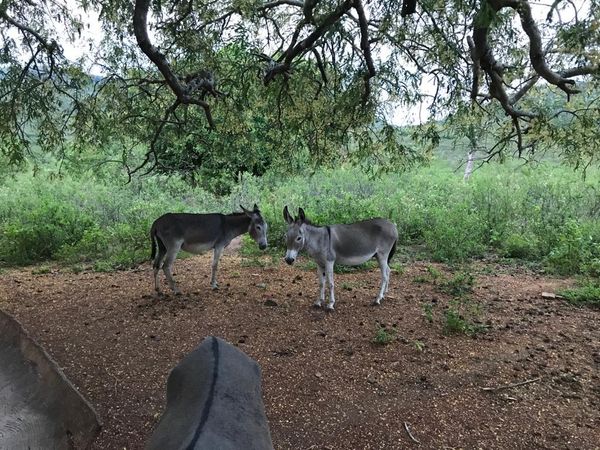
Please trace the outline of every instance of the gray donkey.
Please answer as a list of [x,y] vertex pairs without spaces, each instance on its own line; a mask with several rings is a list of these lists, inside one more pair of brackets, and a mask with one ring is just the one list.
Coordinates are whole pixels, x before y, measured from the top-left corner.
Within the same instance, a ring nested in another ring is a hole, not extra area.
[[161,265],[172,290],[177,296],[181,293],[177,287],[172,275],[172,267],[178,253],[181,249],[185,251],[198,254],[214,248],[212,266],[211,285],[214,290],[218,287],[217,278],[217,271],[219,260],[224,250],[234,238],[247,232],[257,243],[261,250],[267,248],[267,224],[263,219],[256,204],[251,211],[241,206],[243,212],[226,215],[218,213],[204,214],[168,213],[156,219],[151,228],[150,235],[152,242],[152,254],[155,284],[155,289],[160,295],[159,272]]
[[330,293],[330,300],[327,306],[327,310],[333,310],[335,302],[334,289],[333,268],[335,263],[353,266],[361,264],[376,256],[381,270],[382,278],[380,292],[372,304],[379,305],[388,289],[390,272],[389,262],[395,251],[398,234],[396,226],[388,220],[380,218],[375,218],[350,224],[341,224],[319,227],[313,225],[307,220],[303,209],[299,207],[298,218],[292,218],[286,205],[282,213],[288,225],[286,240],[287,251],[284,259],[289,265],[293,264],[301,250],[305,249],[310,256],[317,264],[320,283],[320,295],[313,306],[320,307],[325,298],[325,279],[329,283]]

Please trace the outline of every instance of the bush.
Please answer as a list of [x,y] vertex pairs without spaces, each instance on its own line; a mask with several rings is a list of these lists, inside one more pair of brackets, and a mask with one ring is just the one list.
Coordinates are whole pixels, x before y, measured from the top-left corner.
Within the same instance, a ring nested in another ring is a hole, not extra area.
[[461,262],[470,258],[482,256],[486,249],[484,236],[485,230],[483,223],[475,210],[470,210],[464,205],[452,205],[448,207],[432,208],[431,215],[428,225],[423,232],[423,239],[434,260],[446,262]]
[[511,233],[503,240],[499,244],[502,248],[503,255],[510,258],[514,258],[530,260],[536,260],[538,257],[538,244],[536,236],[531,235],[525,236],[518,233]]
[[551,250],[547,258],[547,263],[550,268],[557,273],[564,275],[568,275],[580,273],[589,273],[593,275],[597,271],[598,267],[597,261],[600,257],[600,225],[582,225],[573,220],[569,220],[561,229],[558,237],[558,241],[554,249]]
[[129,267],[150,258],[151,246],[149,232],[151,222],[164,213],[184,210],[201,212],[222,209],[223,205],[204,191],[192,189],[177,181],[158,177],[129,185],[77,179],[66,176],[58,179],[40,175],[33,177],[29,174],[21,174],[13,179],[10,185],[0,187],[0,261],[6,265],[22,265],[51,260],[75,264],[91,262],[104,270]]
[[585,182],[579,175],[561,167],[541,165],[534,170],[520,169],[510,165],[491,165],[475,172],[468,184],[448,166],[438,163],[401,174],[389,174],[373,178],[358,170],[344,167],[295,176],[268,173],[261,178],[243,175],[228,195],[217,197],[200,188],[192,188],[178,179],[156,176],[133,181],[125,186],[120,180],[70,177],[53,178],[42,173],[35,176],[28,172],[4,180],[0,190],[0,260],[4,265],[27,264],[48,260],[62,261],[71,264],[93,263],[105,269],[129,266],[148,259],[150,254],[149,229],[152,221],[164,213],[181,211],[198,212],[239,210],[239,204],[249,207],[256,201],[269,225],[269,243],[272,252],[281,254],[286,227],[281,211],[286,204],[295,215],[299,206],[304,208],[309,219],[318,225],[352,222],[373,217],[387,217],[398,225],[400,247],[417,244],[426,251],[426,257],[451,263],[468,261],[494,250],[507,257],[543,261],[548,269],[560,274],[582,273],[592,275],[600,275],[600,201],[597,195],[598,172],[589,170]]

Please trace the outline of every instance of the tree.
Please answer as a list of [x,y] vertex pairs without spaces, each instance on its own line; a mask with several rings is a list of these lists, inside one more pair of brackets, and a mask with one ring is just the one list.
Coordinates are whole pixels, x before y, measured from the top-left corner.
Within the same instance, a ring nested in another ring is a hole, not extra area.
[[[98,11],[105,35],[91,57],[103,76],[91,81],[82,61],[68,61],[63,55],[58,34],[76,40],[83,24],[63,0],[4,0],[0,5],[3,77],[0,81],[0,146],[14,162],[37,146],[69,152],[82,151],[87,147],[110,149],[131,175],[151,171],[176,172],[193,178],[204,169],[229,165],[228,174],[249,171],[259,174],[271,164],[292,165],[312,161],[331,163],[341,158],[361,160],[379,151],[384,157],[379,166],[388,168],[412,162],[422,156],[398,136],[401,130],[390,125],[385,98],[408,105],[427,100],[433,121],[478,108],[498,122],[499,137],[490,155],[513,150],[522,156],[533,153],[541,146],[571,142],[575,132],[600,142],[597,132],[589,132],[589,125],[598,123],[598,109],[594,99],[579,92],[595,92],[600,72],[600,1],[574,2],[557,0],[544,9],[527,0],[385,0],[366,2],[359,0],[131,0],[73,0],[85,12]],[[545,89],[564,93],[558,105],[539,104],[539,93]],[[567,151],[569,161],[589,163],[598,157],[595,152]],[[421,134],[435,144],[435,127],[429,127]],[[425,81],[435,88],[431,95],[420,89]],[[558,125],[556,119],[569,114],[570,123]]]

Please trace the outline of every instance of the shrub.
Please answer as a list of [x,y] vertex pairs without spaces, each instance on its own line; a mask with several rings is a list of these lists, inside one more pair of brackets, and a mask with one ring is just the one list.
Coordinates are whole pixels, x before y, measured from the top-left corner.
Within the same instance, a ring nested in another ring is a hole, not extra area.
[[527,236],[517,233],[511,233],[499,244],[502,248],[502,252],[504,256],[511,258],[534,260],[538,258],[538,245],[537,238],[531,234]]
[[[134,180],[128,186],[108,177],[101,181],[88,174],[87,179],[65,176],[58,178],[40,174],[23,173],[12,178],[4,178],[0,187],[0,261],[5,265],[18,265],[53,260],[76,264],[102,262],[102,267],[126,267],[149,258],[150,246],[148,232],[151,222],[163,213],[180,211],[199,212],[215,211],[230,212],[257,202],[269,226],[269,251],[280,256],[287,224],[282,219],[282,208],[288,204],[294,214],[300,205],[316,225],[352,222],[376,216],[388,218],[398,225],[399,247],[418,244],[418,252],[426,252],[425,257],[450,263],[463,262],[496,250],[506,257],[543,261],[549,270],[562,274],[582,273],[596,276],[600,274],[600,202],[597,195],[598,171],[589,170],[587,180],[563,167],[541,165],[534,170],[518,169],[513,165],[491,165],[476,171],[467,184],[447,165],[437,163],[400,174],[388,174],[373,178],[358,170],[344,167],[290,177],[271,172],[260,178],[243,174],[228,195],[217,197],[200,188],[194,188],[177,179],[157,176]],[[243,249],[256,246],[245,239]]]
[[573,220],[569,220],[561,229],[559,234],[558,241],[554,249],[551,250],[547,258],[547,263],[550,268],[557,273],[564,275],[568,275],[589,272],[595,272],[598,266],[597,262],[600,257],[600,226],[588,224],[586,227]]

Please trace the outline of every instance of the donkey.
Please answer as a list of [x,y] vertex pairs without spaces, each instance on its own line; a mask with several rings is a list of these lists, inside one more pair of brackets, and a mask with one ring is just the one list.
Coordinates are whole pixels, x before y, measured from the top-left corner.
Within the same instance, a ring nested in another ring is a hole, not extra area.
[[232,239],[247,232],[257,243],[260,249],[264,250],[267,246],[267,224],[262,217],[257,205],[254,204],[253,211],[247,210],[241,206],[243,212],[226,215],[218,213],[205,214],[167,213],[155,220],[151,228],[150,235],[152,242],[152,252],[155,286],[156,292],[160,294],[159,273],[161,265],[172,290],[177,295],[181,294],[173,278],[171,270],[177,255],[181,248],[185,251],[197,254],[213,249],[211,284],[212,289],[218,289],[217,276],[218,264],[224,249],[229,245]]
[[298,218],[292,218],[286,205],[282,213],[288,225],[286,236],[286,244],[287,248],[285,260],[290,265],[294,263],[300,251],[306,249],[311,258],[316,262],[320,284],[320,295],[313,306],[320,307],[325,298],[325,279],[329,283],[330,293],[330,300],[327,306],[327,310],[333,310],[335,302],[334,289],[333,268],[335,263],[353,266],[361,264],[376,256],[382,275],[381,287],[377,298],[373,301],[373,305],[379,305],[388,289],[390,272],[389,262],[395,251],[398,235],[396,226],[388,220],[380,218],[375,218],[350,224],[340,224],[322,227],[314,226],[307,220],[303,209],[299,207]]

